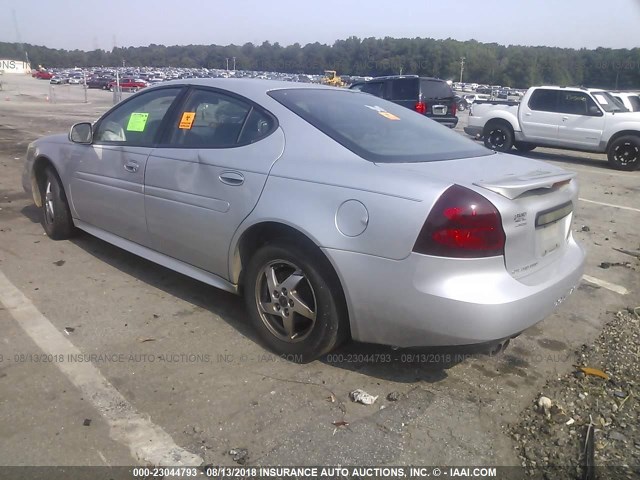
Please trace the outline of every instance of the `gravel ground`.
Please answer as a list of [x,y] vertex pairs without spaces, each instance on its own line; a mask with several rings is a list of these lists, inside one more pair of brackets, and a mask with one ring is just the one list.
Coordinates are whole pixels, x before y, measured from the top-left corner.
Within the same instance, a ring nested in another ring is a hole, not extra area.
[[[612,319],[605,327],[602,333],[592,345],[584,345],[575,355],[575,372],[549,381],[529,408],[523,412],[522,419],[517,425],[511,426],[510,432],[518,446],[520,459],[528,474],[535,478],[640,478],[640,361],[640,306],[611,313]],[[594,436],[593,465],[597,466],[594,476],[586,476],[585,467],[589,455],[585,453],[585,442],[590,422],[593,426]],[[587,367],[600,370],[585,374],[580,367]],[[608,379],[600,377],[602,372]],[[550,405],[543,397],[550,399]]]

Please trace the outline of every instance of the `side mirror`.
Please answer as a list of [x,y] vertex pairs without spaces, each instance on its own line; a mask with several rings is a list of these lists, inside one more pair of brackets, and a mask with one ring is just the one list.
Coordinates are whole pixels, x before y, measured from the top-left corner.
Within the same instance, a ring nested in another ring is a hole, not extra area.
[[72,126],[69,133],[69,140],[74,143],[83,144],[91,144],[93,139],[92,124],[88,122],[83,122],[81,123],[77,123]]
[[595,105],[591,105],[588,110],[589,115],[592,116],[603,116],[603,114],[601,110],[596,106]]

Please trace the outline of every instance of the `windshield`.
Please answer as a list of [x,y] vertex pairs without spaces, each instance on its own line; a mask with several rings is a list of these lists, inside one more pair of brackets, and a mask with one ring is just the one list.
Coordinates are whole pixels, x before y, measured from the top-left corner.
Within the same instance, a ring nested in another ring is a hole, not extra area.
[[371,95],[348,90],[312,89],[272,90],[269,95],[331,138],[356,154],[369,161],[393,163],[437,161],[491,155],[493,152],[426,117],[409,109]]
[[620,112],[627,110],[623,107],[619,107],[618,104],[612,95],[609,92],[600,91],[596,92],[591,92],[594,98],[601,108],[607,112]]
[[435,79],[427,79],[424,78],[420,79],[421,87],[421,92],[424,99],[440,99],[453,97],[453,92],[450,86],[445,82],[441,80]]

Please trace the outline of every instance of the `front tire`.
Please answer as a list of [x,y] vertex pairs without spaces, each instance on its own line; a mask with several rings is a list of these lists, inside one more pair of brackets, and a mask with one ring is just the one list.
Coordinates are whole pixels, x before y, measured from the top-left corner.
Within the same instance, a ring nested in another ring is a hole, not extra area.
[[342,293],[338,280],[330,265],[320,252],[292,243],[266,245],[259,249],[250,260],[246,270],[244,294],[246,305],[251,321],[262,339],[273,351],[295,362],[307,363],[334,349],[345,340],[348,334],[348,321]]
[[507,152],[513,147],[513,132],[510,126],[508,126],[502,123],[489,123],[484,130],[484,145],[489,149],[500,152]]
[[640,137],[633,135],[625,135],[614,140],[609,147],[607,154],[611,167],[618,170],[629,171],[635,170],[640,164]]
[[44,177],[41,186],[42,212],[42,225],[47,235],[54,240],[62,240],[70,238],[76,233],[66,195],[56,171],[50,165],[44,169]]

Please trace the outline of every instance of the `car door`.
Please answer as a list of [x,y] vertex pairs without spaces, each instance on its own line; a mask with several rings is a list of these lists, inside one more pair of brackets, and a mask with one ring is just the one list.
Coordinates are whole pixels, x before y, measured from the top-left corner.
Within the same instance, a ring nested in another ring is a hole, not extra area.
[[560,119],[560,114],[558,111],[558,95],[559,91],[555,89],[538,88],[534,91],[526,104],[522,103],[519,108],[521,128],[525,136],[527,141],[531,141],[543,143],[554,144],[558,143],[558,127]]
[[225,278],[229,278],[228,255],[231,238],[241,222],[256,205],[272,166],[284,150],[284,136],[274,116],[248,100],[218,89],[193,88],[184,102],[176,111],[168,128],[166,142],[152,153],[148,160],[145,181],[145,208],[152,249]]
[[145,219],[143,194],[145,166],[164,117],[182,89],[175,87],[157,89],[133,97],[113,109],[100,119],[94,127],[93,142],[89,145],[74,145],[75,168],[70,180],[71,201],[76,214],[81,221],[134,242],[145,245],[149,242]]
[[585,92],[568,90],[560,92],[559,99],[560,120],[558,134],[559,141],[564,145],[570,147],[591,149],[598,147],[600,142],[605,125],[605,119],[604,114],[593,99]]

